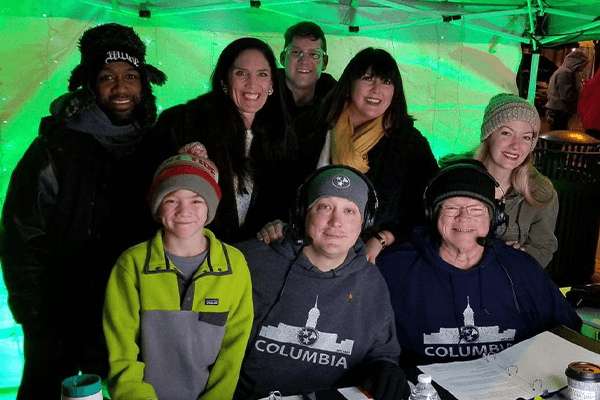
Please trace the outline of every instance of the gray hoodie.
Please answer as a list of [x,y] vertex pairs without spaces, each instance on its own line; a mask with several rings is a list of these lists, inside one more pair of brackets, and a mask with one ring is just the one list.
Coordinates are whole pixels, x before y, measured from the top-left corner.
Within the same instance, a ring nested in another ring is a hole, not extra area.
[[304,393],[339,386],[358,385],[364,375],[362,368],[372,361],[384,360],[397,363],[400,352],[388,290],[378,268],[367,261],[365,246],[360,239],[349,251],[346,261],[340,266],[328,272],[323,272],[313,266],[289,233],[278,241],[270,245],[254,240],[237,245],[246,257],[252,278],[255,319],[235,398],[246,399],[265,397],[272,391],[278,390],[284,395]]
[[578,67],[585,66],[589,61],[585,53],[579,50],[576,50],[567,55],[562,65],[554,73],[550,79],[547,95],[548,101],[545,106],[549,109],[574,114],[577,110],[577,104],[581,88],[578,82],[577,72]]

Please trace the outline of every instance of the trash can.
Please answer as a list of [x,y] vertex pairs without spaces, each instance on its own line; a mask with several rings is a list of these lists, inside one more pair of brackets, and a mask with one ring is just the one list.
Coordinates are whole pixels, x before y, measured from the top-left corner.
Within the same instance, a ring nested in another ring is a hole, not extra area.
[[569,286],[591,282],[591,276],[594,272],[600,227],[600,146],[600,141],[582,132],[556,131],[540,135],[539,145],[533,152],[535,166],[553,182],[559,198],[559,211],[555,231],[558,242],[558,249],[545,271],[558,286]]
[[540,134],[539,137],[538,146],[543,148],[558,149],[569,151],[576,151],[589,152],[600,151],[600,141],[592,136],[582,132],[565,130],[557,130]]

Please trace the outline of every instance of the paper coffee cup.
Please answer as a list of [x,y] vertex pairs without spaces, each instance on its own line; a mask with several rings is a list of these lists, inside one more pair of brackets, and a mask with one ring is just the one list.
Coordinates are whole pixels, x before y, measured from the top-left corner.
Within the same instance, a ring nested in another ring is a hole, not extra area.
[[101,379],[98,375],[88,374],[78,375],[67,378],[62,382],[62,400],[103,400],[101,384]]
[[571,400],[600,400],[600,366],[596,364],[585,362],[571,362],[565,372],[567,377],[568,385],[567,394]]

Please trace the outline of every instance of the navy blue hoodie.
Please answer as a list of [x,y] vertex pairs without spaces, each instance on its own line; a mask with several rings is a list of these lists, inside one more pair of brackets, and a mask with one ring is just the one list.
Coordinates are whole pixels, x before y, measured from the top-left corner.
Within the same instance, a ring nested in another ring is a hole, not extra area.
[[402,361],[403,367],[474,359],[486,354],[495,353],[553,327],[562,324],[579,331],[582,321],[540,266],[529,254],[515,249],[499,241],[487,246],[479,264],[468,270],[462,270],[444,261],[439,255],[439,241],[428,226],[414,230],[412,242],[379,256],[377,263],[388,285],[395,314],[398,337],[403,352]]

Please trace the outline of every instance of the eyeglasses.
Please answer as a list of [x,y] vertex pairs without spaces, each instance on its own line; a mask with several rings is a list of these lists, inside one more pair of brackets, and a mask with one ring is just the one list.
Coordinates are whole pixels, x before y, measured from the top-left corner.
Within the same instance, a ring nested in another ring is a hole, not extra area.
[[450,217],[455,217],[459,215],[461,209],[466,209],[467,213],[470,217],[478,217],[483,215],[487,212],[487,207],[478,205],[464,206],[445,205],[441,207],[442,215]]
[[310,59],[316,61],[314,62],[318,62],[327,54],[323,50],[319,49],[315,49],[307,50],[306,51],[297,49],[292,47],[287,47],[284,51],[293,59],[300,59],[306,56]]

